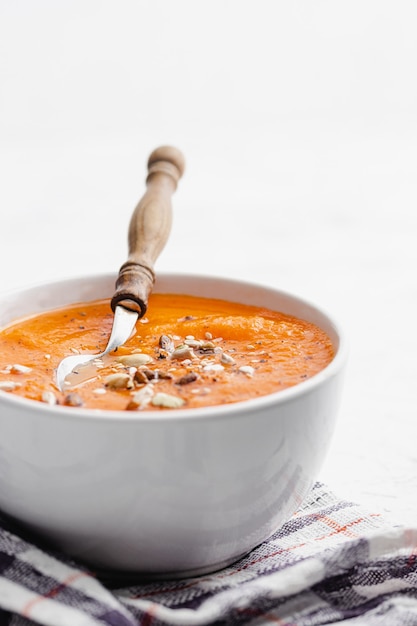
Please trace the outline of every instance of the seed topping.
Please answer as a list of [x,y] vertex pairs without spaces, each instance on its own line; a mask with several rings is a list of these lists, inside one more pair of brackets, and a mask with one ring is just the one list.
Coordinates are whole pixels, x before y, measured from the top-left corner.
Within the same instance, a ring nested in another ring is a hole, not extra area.
[[13,391],[19,387],[21,386],[21,384],[13,381],[0,381],[0,390],[5,391]]
[[247,365],[239,367],[239,371],[245,374],[249,377],[251,377],[253,376],[255,371],[254,367]]
[[126,389],[133,388],[133,382],[132,378],[129,374],[125,373],[115,373],[107,376],[104,380],[105,386],[111,389]]
[[117,361],[125,366],[132,367],[138,367],[149,363],[152,361],[152,357],[146,354],[140,353],[134,353],[130,354],[117,357]]
[[171,359],[176,359],[182,361],[187,359],[191,359],[195,358],[195,355],[193,351],[189,346],[185,344],[180,344],[182,345],[177,346],[171,355]]
[[193,382],[197,380],[198,376],[196,373],[191,371],[186,374],[178,379],[175,384],[181,385],[185,385]]
[[165,393],[159,392],[154,395],[151,400],[151,405],[166,408],[179,408],[186,403],[182,398]]
[[81,407],[83,405],[83,401],[79,394],[77,393],[72,392],[67,395],[64,400],[64,404],[67,406],[77,407]]
[[41,401],[47,404],[51,405],[55,405],[58,403],[57,399],[55,395],[52,391],[44,391],[41,397]]
[[21,374],[28,373],[32,371],[32,368],[24,365],[18,364],[13,364],[10,369],[10,373],[15,374]]

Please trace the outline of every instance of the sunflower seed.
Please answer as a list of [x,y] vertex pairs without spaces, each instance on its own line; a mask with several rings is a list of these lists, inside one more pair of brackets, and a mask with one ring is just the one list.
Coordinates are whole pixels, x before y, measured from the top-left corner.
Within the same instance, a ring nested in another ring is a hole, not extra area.
[[172,337],[171,337],[167,335],[161,335],[159,339],[159,347],[163,350],[169,353],[173,352],[174,350],[174,343]]

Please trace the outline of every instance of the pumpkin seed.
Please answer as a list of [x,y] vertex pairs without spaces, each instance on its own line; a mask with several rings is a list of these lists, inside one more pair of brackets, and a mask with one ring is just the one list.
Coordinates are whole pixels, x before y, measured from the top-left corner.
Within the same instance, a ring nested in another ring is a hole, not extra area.
[[144,365],[149,363],[152,361],[152,357],[146,354],[140,353],[133,353],[135,354],[124,355],[116,358],[117,361],[125,366],[132,367],[139,367],[140,365]]

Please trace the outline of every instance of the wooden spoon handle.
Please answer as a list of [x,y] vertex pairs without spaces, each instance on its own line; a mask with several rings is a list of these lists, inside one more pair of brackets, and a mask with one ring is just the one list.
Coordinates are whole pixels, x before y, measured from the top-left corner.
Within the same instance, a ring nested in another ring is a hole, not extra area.
[[152,290],[155,278],[154,269],[154,263],[165,245],[170,232],[172,220],[172,210],[171,197],[184,171],[185,162],[182,153],[174,147],[162,146],[153,151],[148,160],[148,173],[146,181],[147,188],[144,195],[136,207],[131,218],[128,235],[129,251],[128,260],[121,266],[116,283],[116,289],[110,304],[113,310],[119,305],[136,312],[142,317],[146,313],[149,296]]

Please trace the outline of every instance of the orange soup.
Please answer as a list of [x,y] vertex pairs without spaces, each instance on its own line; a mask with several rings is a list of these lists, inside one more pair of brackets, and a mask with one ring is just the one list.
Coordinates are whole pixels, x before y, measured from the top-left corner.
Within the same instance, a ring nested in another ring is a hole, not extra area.
[[315,375],[333,359],[334,352],[331,340],[324,331],[309,322],[264,308],[199,297],[173,294],[151,294],[147,316],[137,322],[136,331],[126,344],[102,359],[96,360],[93,367],[81,368],[71,376],[71,386],[60,392],[56,386],[55,371],[61,359],[75,353],[98,353],[104,350],[111,331],[113,316],[108,300],[81,303],[16,321],[0,331],[0,390],[46,403],[105,410],[164,410],[176,408],[192,408],[232,403],[269,394],[295,385]]

